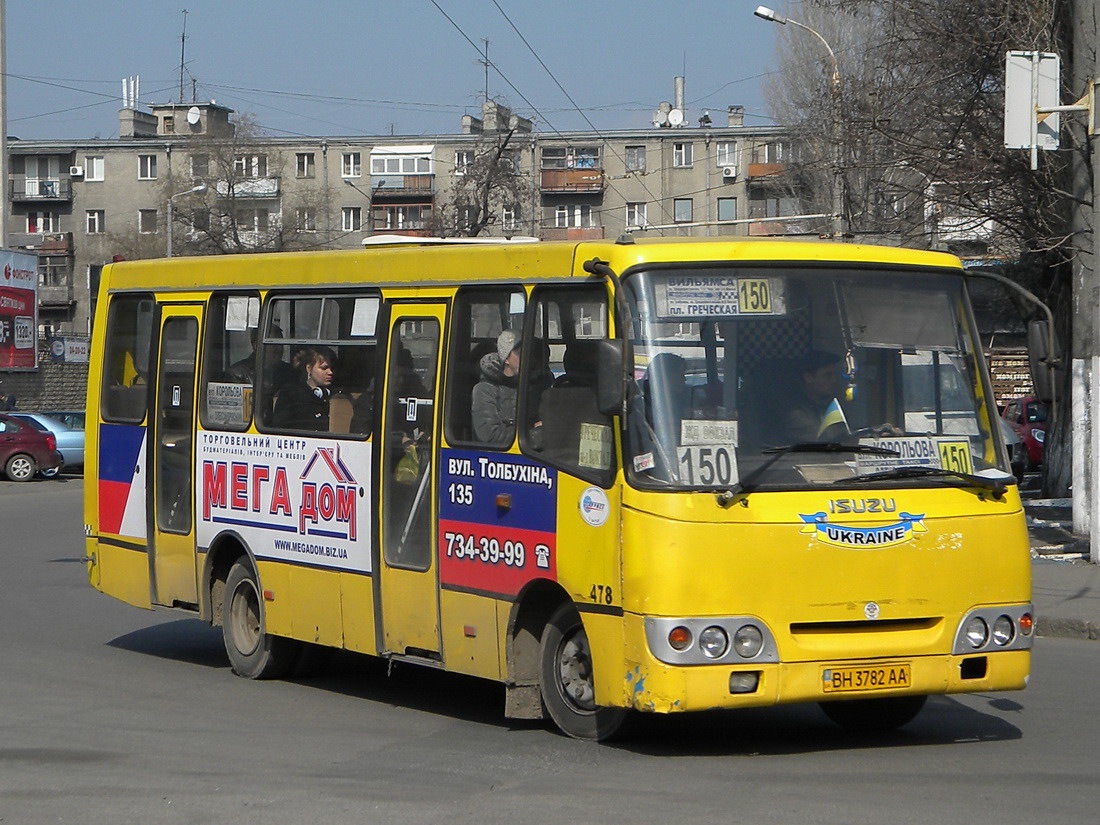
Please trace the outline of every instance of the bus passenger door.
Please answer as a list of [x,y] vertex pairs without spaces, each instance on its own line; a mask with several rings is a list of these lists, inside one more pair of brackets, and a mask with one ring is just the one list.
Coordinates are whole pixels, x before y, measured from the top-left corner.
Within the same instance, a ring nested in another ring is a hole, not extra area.
[[435,545],[437,511],[436,500],[438,425],[437,406],[440,348],[445,306],[441,305],[395,305],[391,314],[382,428],[381,472],[381,562],[379,566],[380,606],[380,646],[382,651],[438,658],[440,652],[438,578]]
[[202,308],[197,306],[162,306],[153,412],[151,505],[152,567],[156,604],[197,603],[193,492],[193,455],[197,348]]

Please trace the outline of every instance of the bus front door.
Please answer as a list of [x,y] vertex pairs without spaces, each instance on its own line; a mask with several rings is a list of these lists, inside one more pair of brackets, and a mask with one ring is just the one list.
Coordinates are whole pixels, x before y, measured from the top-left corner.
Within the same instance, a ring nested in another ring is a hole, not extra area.
[[197,347],[202,308],[197,305],[162,306],[154,398],[151,503],[151,561],[156,604],[197,604],[193,493],[193,454]]
[[381,560],[378,584],[380,588],[380,648],[385,652],[439,658],[440,652],[438,574],[435,549],[437,509],[436,497],[438,426],[437,407],[440,345],[445,309],[444,305],[397,305],[393,307],[390,322],[382,429],[381,472]]

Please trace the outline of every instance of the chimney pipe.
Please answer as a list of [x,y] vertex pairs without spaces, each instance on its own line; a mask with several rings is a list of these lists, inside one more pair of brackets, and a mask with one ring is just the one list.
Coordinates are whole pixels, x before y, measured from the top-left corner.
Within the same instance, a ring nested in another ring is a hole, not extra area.
[[685,109],[685,79],[682,75],[675,77],[675,108],[679,109],[683,113]]

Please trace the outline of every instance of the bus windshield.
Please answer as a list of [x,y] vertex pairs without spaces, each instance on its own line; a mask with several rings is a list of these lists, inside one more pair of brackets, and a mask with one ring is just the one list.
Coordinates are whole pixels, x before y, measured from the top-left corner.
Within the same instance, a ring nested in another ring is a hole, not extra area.
[[667,489],[727,489],[751,479],[753,488],[794,489],[910,479],[909,483],[957,482],[961,475],[1002,478],[1008,470],[979,359],[962,277],[933,271],[858,270],[818,267],[665,268],[628,274],[624,286],[630,310],[633,368],[627,424],[627,473],[634,486]]

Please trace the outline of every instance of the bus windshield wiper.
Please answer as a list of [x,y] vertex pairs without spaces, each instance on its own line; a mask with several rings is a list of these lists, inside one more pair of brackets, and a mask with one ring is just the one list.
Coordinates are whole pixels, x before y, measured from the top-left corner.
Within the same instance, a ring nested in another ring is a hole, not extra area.
[[736,495],[751,492],[756,486],[761,477],[783,456],[794,453],[847,453],[892,456],[900,455],[896,450],[864,444],[843,444],[839,442],[801,442],[784,446],[764,449],[760,452],[771,457],[736,484],[719,494],[719,503],[726,507]]
[[845,479],[839,480],[833,484],[852,482],[928,477],[946,477],[957,478],[966,482],[971,485],[991,491],[998,498],[1004,495],[1007,489],[1006,485],[1003,481],[958,471],[940,468],[923,466],[895,467],[894,468],[876,472],[858,475]]

